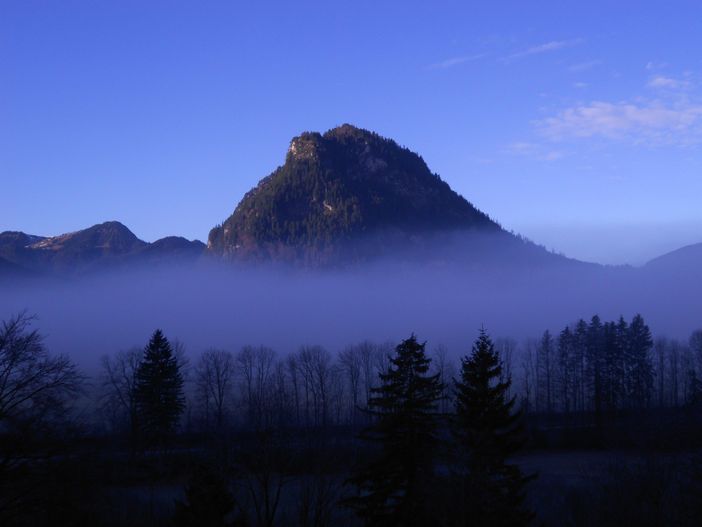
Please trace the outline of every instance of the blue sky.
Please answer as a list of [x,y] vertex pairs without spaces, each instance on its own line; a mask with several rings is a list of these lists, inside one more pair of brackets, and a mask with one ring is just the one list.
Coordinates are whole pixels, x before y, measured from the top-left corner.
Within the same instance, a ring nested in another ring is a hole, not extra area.
[[229,215],[245,192],[282,162],[290,139],[304,130],[324,131],[346,121],[379,132],[420,153],[453,188],[505,226],[569,256],[609,263],[635,263],[702,238],[702,5],[697,2],[321,2],[137,2],[4,0],[0,6],[0,228],[52,235],[117,218],[146,241],[173,234],[205,240],[209,229]]

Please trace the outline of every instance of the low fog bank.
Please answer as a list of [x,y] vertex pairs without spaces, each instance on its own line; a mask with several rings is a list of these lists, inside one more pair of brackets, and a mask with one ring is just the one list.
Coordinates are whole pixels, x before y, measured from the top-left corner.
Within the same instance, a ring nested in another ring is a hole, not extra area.
[[642,313],[655,336],[687,338],[692,330],[702,327],[702,283],[693,276],[659,275],[640,269],[569,265],[526,267],[514,264],[480,268],[437,263],[411,264],[388,262],[353,270],[316,272],[278,269],[230,267],[212,264],[120,271],[72,280],[52,280],[3,286],[0,292],[0,316],[3,320],[22,310],[38,315],[37,325],[54,353],[67,353],[89,371],[94,371],[102,355],[145,344],[155,328],[161,328],[170,339],[178,339],[193,357],[210,346],[236,351],[245,344],[270,346],[283,355],[305,344],[321,344],[333,352],[363,340],[396,342],[414,332],[432,348],[444,344],[452,356],[465,354],[483,324],[493,336],[521,339],[540,335],[544,330],[559,331],[567,324],[597,314],[607,320]]

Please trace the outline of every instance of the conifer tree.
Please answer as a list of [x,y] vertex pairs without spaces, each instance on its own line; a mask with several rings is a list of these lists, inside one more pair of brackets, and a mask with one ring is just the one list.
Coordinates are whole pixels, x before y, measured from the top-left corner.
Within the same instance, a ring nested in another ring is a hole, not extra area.
[[600,378],[601,382],[601,406],[603,411],[610,413],[617,409],[618,404],[621,394],[621,390],[620,385],[623,377],[623,373],[620,369],[621,359],[620,344],[617,326],[614,322],[605,322],[602,327],[602,348],[600,352],[601,360]]
[[587,354],[588,330],[588,324],[582,318],[575,324],[574,337],[574,352],[575,374],[574,378],[576,395],[575,400],[575,409],[579,411],[585,411],[587,404],[586,398]]
[[612,375],[615,379],[614,383],[615,393],[616,394],[615,407],[622,407],[624,398],[626,394],[627,358],[629,351],[629,341],[628,337],[629,331],[629,326],[621,315],[615,327],[614,348],[615,352],[613,357],[610,357]]
[[174,432],[185,406],[185,400],[183,392],[183,379],[178,361],[174,355],[170,343],[161,331],[156,329],[144,351],[144,356],[138,367],[136,375],[135,396],[137,408],[138,428],[148,442],[163,444],[170,434]]
[[525,487],[530,478],[524,476],[518,466],[509,463],[507,459],[523,446],[523,431],[521,423],[521,411],[514,411],[516,397],[506,398],[511,382],[509,378],[501,382],[502,364],[491,340],[485,331],[481,330],[480,335],[473,347],[471,355],[462,359],[460,382],[455,380],[456,394],[456,413],[452,427],[457,457],[455,472],[462,493],[461,500],[466,507],[458,521],[458,525],[483,526],[507,526],[516,527],[529,524],[533,515],[524,507]]
[[379,443],[380,451],[378,458],[349,481],[358,488],[358,494],[348,502],[367,526],[419,526],[430,525],[426,492],[430,486],[435,449],[437,445],[437,406],[443,388],[438,375],[429,375],[430,360],[425,353],[425,343],[418,343],[413,335],[397,346],[386,373],[380,374],[381,386],[372,390],[367,409],[376,422],[362,433],[362,438]]
[[653,386],[653,368],[650,356],[650,352],[653,346],[653,341],[649,327],[645,323],[642,315],[638,314],[633,318],[628,331],[628,348],[627,346],[629,368],[628,383],[628,393],[631,407],[640,408],[648,406],[651,397]]
[[553,398],[554,394],[553,385],[553,369],[554,363],[553,359],[554,349],[553,339],[548,329],[543,335],[537,350],[537,373],[538,377],[537,392],[538,409],[543,412],[550,413],[553,411]]
[[589,390],[592,403],[591,407],[599,418],[601,416],[603,408],[603,373],[604,369],[603,344],[604,336],[603,325],[599,316],[595,315],[588,326],[586,340],[586,363],[587,367],[586,374],[586,385]]
[[577,394],[574,393],[574,378],[576,374],[575,350],[575,339],[570,327],[565,327],[558,337],[558,353],[559,385],[562,402],[562,408],[565,413],[572,411]]

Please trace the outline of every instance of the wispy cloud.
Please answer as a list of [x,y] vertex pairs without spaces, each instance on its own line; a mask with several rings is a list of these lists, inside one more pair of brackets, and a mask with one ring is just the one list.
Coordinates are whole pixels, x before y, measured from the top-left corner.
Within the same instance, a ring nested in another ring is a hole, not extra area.
[[520,141],[512,143],[507,146],[507,152],[514,155],[517,155],[526,157],[540,161],[545,161],[549,162],[556,161],[564,157],[565,153],[559,150],[555,150],[539,143]]
[[674,103],[658,100],[639,102],[619,102],[615,103],[596,101],[567,108],[552,116],[536,122],[536,126],[543,135],[549,139],[559,141],[582,138],[603,138],[628,141],[639,144],[686,146],[699,143],[702,138],[702,106],[685,101]]
[[509,56],[508,59],[515,59],[533,55],[545,53],[573,46],[580,44],[583,40],[582,38],[577,38],[568,40],[552,41],[537,45],[531,47],[514,53]]
[[645,68],[650,71],[663,69],[667,67],[667,63],[663,62],[660,62],[650,61],[646,64]]
[[474,54],[476,55],[471,55],[452,57],[440,62],[429,65],[429,69],[446,69],[454,67],[465,63],[470,62],[484,58],[487,54]]
[[594,68],[602,64],[602,60],[592,60],[588,61],[582,62],[571,65],[568,69],[569,71],[577,73],[589,70]]
[[657,75],[650,79],[647,85],[652,88],[672,89],[673,90],[682,89],[686,88],[690,86],[690,82],[685,80],[681,80],[669,77],[666,77],[661,75]]

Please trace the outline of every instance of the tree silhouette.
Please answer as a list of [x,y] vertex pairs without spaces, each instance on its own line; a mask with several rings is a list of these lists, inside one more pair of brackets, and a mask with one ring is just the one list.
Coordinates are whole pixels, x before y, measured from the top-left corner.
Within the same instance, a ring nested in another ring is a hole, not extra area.
[[210,349],[203,352],[195,369],[195,377],[197,389],[197,396],[204,414],[205,422],[208,427],[212,426],[214,430],[221,432],[227,420],[228,414],[228,403],[232,396],[235,373],[235,364],[233,355],[227,351],[215,349]]
[[123,430],[127,432],[133,445],[138,438],[136,393],[137,373],[142,357],[142,349],[134,348],[127,351],[121,351],[113,356],[106,355],[102,357],[102,371],[101,375],[102,393],[101,399],[103,409],[109,417],[114,431]]
[[595,315],[588,326],[586,336],[586,363],[587,365],[585,382],[590,392],[592,401],[592,405],[599,422],[603,409],[603,387],[604,357],[602,352],[604,336],[604,329],[600,317]]
[[397,346],[387,371],[380,374],[381,386],[371,390],[372,395],[368,402],[368,411],[375,420],[374,424],[365,430],[362,437],[380,444],[381,450],[378,457],[350,480],[358,488],[358,494],[348,502],[367,526],[409,526],[430,524],[428,515],[426,494],[432,474],[434,453],[437,442],[437,405],[443,388],[438,375],[428,375],[431,360],[425,355],[425,343],[419,343],[413,335]]
[[537,375],[538,381],[537,388],[538,398],[537,396],[539,410],[549,413],[553,411],[553,407],[554,391],[553,386],[554,360],[554,345],[551,333],[548,330],[544,332],[537,350]]
[[628,344],[627,348],[629,368],[628,383],[628,392],[631,406],[635,408],[642,408],[648,406],[653,388],[653,369],[650,356],[650,352],[653,346],[653,341],[649,327],[645,323],[642,315],[638,314],[633,318],[628,330]]
[[151,443],[163,444],[170,435],[174,432],[185,406],[185,399],[183,393],[183,379],[178,361],[174,355],[170,343],[161,331],[156,329],[144,351],[144,356],[138,368],[136,376],[135,394],[137,409],[138,426],[145,439]]
[[458,524],[476,526],[513,526],[528,525],[533,515],[523,506],[525,485],[530,478],[525,477],[516,465],[508,463],[508,458],[522,447],[523,441],[522,427],[520,423],[521,412],[514,410],[516,397],[506,398],[512,380],[508,378],[501,382],[502,364],[491,340],[485,331],[481,330],[480,335],[473,347],[471,355],[462,359],[461,376],[460,381],[456,381],[456,413],[452,428],[455,441],[457,458],[455,473],[461,494],[460,499],[466,508],[459,515]]
[[80,374],[76,366],[67,356],[50,354],[39,331],[31,328],[34,317],[22,312],[0,323],[0,525],[10,525],[22,517],[31,517],[36,511],[37,503],[46,506],[46,496],[39,497],[38,489],[44,487],[43,469],[46,461],[57,455],[66,429],[71,428],[70,404],[83,390],[84,377]]

